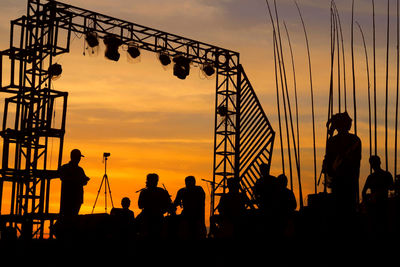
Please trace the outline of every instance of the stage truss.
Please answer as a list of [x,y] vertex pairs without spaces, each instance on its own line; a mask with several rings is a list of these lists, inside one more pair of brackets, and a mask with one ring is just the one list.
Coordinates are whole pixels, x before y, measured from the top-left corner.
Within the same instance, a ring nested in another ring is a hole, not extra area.
[[[0,52],[0,92],[12,95],[5,100],[2,130],[0,134],[3,140],[2,163],[0,174],[0,221],[17,229],[24,238],[44,238],[46,233],[45,224],[51,226],[57,218],[57,214],[49,212],[51,180],[58,179],[56,170],[61,165],[64,140],[68,93],[52,90],[48,69],[53,63],[53,57],[70,51],[71,33],[84,34],[90,31],[96,32],[101,38],[108,34],[115,34],[125,43],[133,41],[140,49],[158,53],[162,52],[172,56],[183,55],[198,64],[212,64],[216,69],[216,89],[213,174],[211,197],[211,215],[216,212],[216,204],[220,196],[226,193],[226,179],[234,178],[240,181],[241,189],[249,199],[247,208],[257,208],[254,198],[253,186],[259,177],[259,164],[264,163],[270,165],[275,134],[247,77],[239,61],[239,53],[208,44],[97,13],[55,1],[28,0],[27,15],[11,21],[10,48]],[[2,214],[4,183],[10,183],[11,187],[10,214]],[[52,170],[48,163],[50,142],[57,143],[57,166]],[[62,111],[55,126],[54,110],[56,101],[61,104]],[[7,80],[4,76],[4,63],[9,64],[10,72]],[[53,234],[50,229],[49,237],[53,238]]]

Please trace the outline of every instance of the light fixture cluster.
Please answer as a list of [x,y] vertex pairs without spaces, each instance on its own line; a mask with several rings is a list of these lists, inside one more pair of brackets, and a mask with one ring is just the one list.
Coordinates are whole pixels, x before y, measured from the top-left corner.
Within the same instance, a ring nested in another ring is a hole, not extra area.
[[[180,79],[184,80],[189,75],[190,71],[191,60],[187,57],[181,54],[175,55],[172,60],[170,55],[166,51],[162,51],[158,53],[158,59],[164,68],[174,62],[173,71],[173,75]],[[105,57],[110,60],[114,61],[118,61],[120,57],[119,47],[125,43],[116,35],[114,34],[108,34],[103,37],[103,41],[106,47],[105,53]],[[85,35],[85,40],[88,46],[92,49],[100,45],[99,38],[97,33],[93,31],[88,31]],[[127,52],[130,57],[134,59],[138,58],[141,53],[139,47],[135,42],[132,41],[127,44]],[[215,70],[213,64],[206,63],[201,66],[201,70],[207,77],[211,77],[215,74]]]

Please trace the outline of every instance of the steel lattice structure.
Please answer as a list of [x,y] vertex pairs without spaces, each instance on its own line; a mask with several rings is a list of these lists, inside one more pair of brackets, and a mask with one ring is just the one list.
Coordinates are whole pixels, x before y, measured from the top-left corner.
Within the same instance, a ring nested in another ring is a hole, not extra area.
[[[239,61],[239,53],[208,44],[150,28],[55,1],[28,0],[27,15],[11,21],[10,48],[1,52],[1,68],[5,59],[9,59],[11,72],[8,85],[3,84],[3,67],[0,71],[0,91],[13,95],[5,100],[3,126],[0,134],[3,140],[2,165],[0,175],[0,219],[14,227],[27,238],[35,237],[44,238],[45,222],[49,221],[51,226],[58,216],[49,212],[50,181],[57,178],[57,171],[48,166],[49,140],[58,140],[57,167],[61,166],[67,105],[67,93],[51,89],[51,81],[48,71],[53,62],[53,57],[69,52],[72,32],[84,34],[90,31],[98,33],[101,39],[105,34],[115,34],[125,43],[133,41],[141,49],[153,52],[164,52],[171,56],[183,55],[198,64],[212,64],[216,69],[216,87],[213,179],[211,197],[211,215],[215,212],[217,198],[226,191],[226,179],[233,178],[240,180],[241,188],[250,200],[254,200],[253,187],[259,175],[258,167],[262,162],[270,165],[275,134]],[[1,213],[3,194],[3,185],[6,181],[12,185],[10,214]],[[54,103],[58,98],[62,103],[62,110],[58,127],[54,126]],[[251,201],[248,208],[255,208],[257,204]]]

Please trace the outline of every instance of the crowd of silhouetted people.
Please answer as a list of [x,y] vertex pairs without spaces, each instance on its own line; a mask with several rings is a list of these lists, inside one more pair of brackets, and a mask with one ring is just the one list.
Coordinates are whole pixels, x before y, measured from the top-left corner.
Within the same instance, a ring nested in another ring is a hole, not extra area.
[[[235,178],[225,179],[222,184],[223,192],[218,194],[219,200],[210,219],[210,226],[207,232],[205,221],[205,193],[202,187],[196,184],[195,176],[187,176],[184,181],[185,186],[178,191],[173,202],[167,190],[158,186],[159,177],[155,172],[147,175],[145,188],[139,190],[138,206],[141,211],[137,216],[130,209],[131,200],[126,197],[121,200],[121,208],[113,208],[110,214],[78,215],[83,199],[84,187],[90,180],[78,164],[83,156],[78,148],[71,151],[71,161],[59,167],[59,174],[62,182],[61,191],[60,216],[56,224],[51,227],[58,239],[72,237],[74,232],[84,236],[91,230],[94,236],[111,237],[118,239],[133,239],[150,240],[167,238],[193,240],[199,240],[207,238],[232,239],[271,238],[293,238],[306,229],[314,228],[317,234],[350,235],[363,228],[363,233],[374,237],[388,235],[399,223],[399,198],[389,198],[390,192],[399,192],[399,184],[393,180],[391,173],[382,169],[379,156],[373,154],[369,159],[371,173],[367,178],[361,194],[361,201],[358,193],[361,155],[361,139],[349,132],[352,120],[346,112],[333,115],[327,123],[328,137],[322,172],[324,176],[324,192],[308,195],[308,205],[298,212],[296,199],[292,190],[288,188],[288,179],[283,173],[276,177],[270,174],[270,166],[261,162],[257,171],[259,175],[250,191],[244,191],[241,182]],[[3,227],[3,237],[14,235],[12,229]],[[180,214],[176,212],[178,207],[182,208]]]
[[[147,175],[145,188],[139,190],[138,206],[141,211],[137,216],[130,209],[130,199],[125,197],[121,202],[122,208],[113,208],[109,216],[104,217],[97,215],[98,221],[107,220],[108,227],[116,229],[112,234],[117,238],[125,238],[148,240],[170,238],[175,239],[200,240],[208,237],[219,238],[248,238],[256,233],[247,231],[253,227],[249,224],[257,224],[259,230],[265,228],[262,233],[266,234],[267,232],[282,235],[288,234],[292,218],[297,206],[295,197],[292,191],[287,188],[288,181],[284,173],[276,178],[269,174],[269,166],[261,163],[260,168],[261,175],[254,187],[255,197],[260,208],[256,211],[247,209],[252,202],[241,189],[239,181],[233,178],[226,180],[226,193],[222,194],[216,209],[217,213],[210,218],[210,226],[208,234],[205,222],[205,193],[202,187],[196,184],[195,176],[186,176],[185,181],[185,186],[178,191],[173,202],[167,190],[158,186],[159,176],[153,172]],[[70,235],[62,232],[68,229],[68,224],[80,225],[77,220],[80,206],[83,200],[83,187],[88,180],[83,171],[77,164],[80,160],[75,160],[75,168],[68,169],[73,159],[82,157],[81,153],[74,149],[71,155],[71,162],[61,167],[63,186],[62,194],[75,194],[76,196],[61,197],[60,221],[57,227],[59,239]],[[73,183],[67,179],[76,179],[75,184],[66,186],[68,182]],[[106,231],[97,224],[98,232]],[[177,207],[181,207],[181,213],[176,215]],[[64,203],[66,200],[73,203]],[[71,191],[65,191],[67,187]]]

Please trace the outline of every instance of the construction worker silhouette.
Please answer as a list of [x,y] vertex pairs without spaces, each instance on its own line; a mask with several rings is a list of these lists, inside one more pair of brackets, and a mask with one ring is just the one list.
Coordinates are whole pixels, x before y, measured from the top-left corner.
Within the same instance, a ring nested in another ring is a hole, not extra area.
[[84,170],[78,165],[82,157],[84,157],[79,149],[72,149],[70,156],[71,159],[69,163],[62,165],[59,169],[59,175],[62,183],[61,188],[60,214],[64,216],[69,216],[78,215],[81,205],[83,202],[83,197],[84,193],[83,186],[85,186],[90,179],[86,176]]
[[[327,176],[326,185],[331,188],[332,193],[334,200],[337,214],[348,215],[353,214],[356,210],[358,202],[358,188],[360,165],[362,147],[360,138],[349,132],[351,127],[352,121],[347,112],[334,114],[327,124],[329,137],[327,141],[326,152],[324,162],[323,170]],[[334,130],[337,130],[337,134],[333,136]]]
[[163,188],[157,187],[159,178],[158,174],[152,173],[147,175],[146,183],[146,187],[140,193],[138,201],[138,207],[143,210],[139,216],[141,230],[141,235],[147,238],[159,238],[161,237],[164,219],[164,214],[173,210],[172,203],[169,193]]
[[180,206],[183,208],[181,213],[182,219],[181,226],[186,229],[187,234],[187,238],[192,239],[199,239],[204,238],[206,234],[205,221],[205,193],[202,187],[196,185],[196,181],[194,176],[187,176],[185,179],[185,187],[180,189],[177,193],[177,195],[174,201],[174,207]]
[[[389,190],[393,188],[393,178],[390,172],[384,171],[381,167],[381,162],[379,156],[374,155],[370,157],[369,162],[374,172],[368,176],[362,191],[362,195],[363,201],[366,204],[368,213],[370,218],[371,226],[371,230],[375,233],[383,233],[387,230],[388,214],[388,200]],[[367,194],[368,190],[370,190],[370,194]]]

